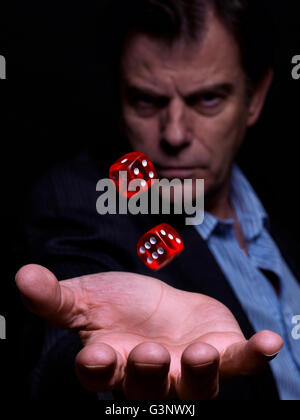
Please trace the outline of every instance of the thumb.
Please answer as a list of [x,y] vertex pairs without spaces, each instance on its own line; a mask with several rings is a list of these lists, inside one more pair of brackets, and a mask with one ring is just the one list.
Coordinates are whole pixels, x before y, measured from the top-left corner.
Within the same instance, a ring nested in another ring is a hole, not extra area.
[[59,283],[54,274],[44,267],[32,264],[23,267],[16,273],[16,283],[21,295],[24,304],[28,310],[40,316],[56,327],[64,328],[73,326],[75,318],[74,307],[75,300],[74,293],[71,288]]
[[257,333],[247,341],[245,340],[231,345],[226,351],[221,360],[221,379],[224,380],[233,376],[248,375],[256,374],[265,368],[269,362],[275,358],[282,348],[284,344],[283,339],[277,334],[271,331],[265,330]]

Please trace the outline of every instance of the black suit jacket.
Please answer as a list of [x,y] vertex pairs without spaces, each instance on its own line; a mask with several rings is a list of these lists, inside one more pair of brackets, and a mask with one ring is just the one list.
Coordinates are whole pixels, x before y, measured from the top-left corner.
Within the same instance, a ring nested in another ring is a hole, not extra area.
[[[99,215],[96,211],[96,201],[99,195],[96,191],[96,184],[99,179],[108,177],[109,164],[103,164],[100,159],[96,159],[88,152],[83,152],[79,156],[48,172],[38,183],[33,190],[27,206],[25,222],[25,240],[27,252],[27,262],[42,264],[54,272],[59,280],[87,274],[108,271],[126,271],[153,276],[153,272],[143,265],[136,253],[136,244],[138,239],[151,228],[164,221],[168,222],[176,228],[183,238],[185,246],[184,253],[168,266],[154,274],[157,278],[178,289],[205,294],[219,300],[231,310],[247,339],[254,335],[254,330],[232,289],[207,246],[193,226],[185,226],[179,219],[163,216]],[[68,400],[73,401],[97,399],[96,394],[86,392],[80,385],[74,372],[74,359],[81,348],[80,340],[74,332],[57,330],[45,324],[42,320],[30,315],[24,329],[24,360],[28,363],[26,372],[29,398],[36,399]],[[266,368],[261,374],[249,377],[239,377],[221,385],[219,399],[228,400],[275,400],[279,398],[276,386],[270,368]],[[296,249],[287,233],[282,231],[277,223],[272,222],[271,227],[273,236],[294,273],[300,278],[295,256]],[[113,398],[122,400],[122,394],[115,393],[102,395],[104,399]]]

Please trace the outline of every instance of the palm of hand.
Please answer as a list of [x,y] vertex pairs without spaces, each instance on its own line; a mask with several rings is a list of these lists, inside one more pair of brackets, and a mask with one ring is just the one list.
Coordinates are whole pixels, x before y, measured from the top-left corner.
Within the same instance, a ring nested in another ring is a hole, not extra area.
[[[102,275],[100,280],[98,275],[80,278],[77,287],[86,305],[83,311],[85,315],[84,327],[79,333],[83,343],[87,345],[104,343],[116,350],[123,361],[122,368],[124,369],[131,351],[137,346],[145,342],[158,343],[167,349],[171,357],[170,370],[169,374],[172,388],[180,381],[181,363],[181,358],[185,349],[192,344],[200,342],[209,344],[218,350],[220,356],[224,355],[231,345],[246,342],[237,322],[229,310],[221,303],[206,296],[177,290],[154,278],[137,275],[130,273],[111,273]],[[119,376],[124,377],[124,370]],[[64,286],[68,286],[67,280]]]
[[17,284],[24,298],[24,302],[28,309],[45,318],[48,322],[57,327],[74,329],[78,332],[84,346],[76,358],[76,370],[80,381],[85,388],[94,392],[122,389],[128,399],[150,399],[165,398],[177,396],[182,399],[209,399],[217,395],[219,378],[255,373],[263,368],[283,346],[282,340],[277,334],[267,331],[256,334],[247,342],[232,313],[221,303],[207,296],[177,290],[156,279],[131,273],[112,272],[85,276],[59,282],[51,272],[40,266],[25,266],[18,273],[16,277]]

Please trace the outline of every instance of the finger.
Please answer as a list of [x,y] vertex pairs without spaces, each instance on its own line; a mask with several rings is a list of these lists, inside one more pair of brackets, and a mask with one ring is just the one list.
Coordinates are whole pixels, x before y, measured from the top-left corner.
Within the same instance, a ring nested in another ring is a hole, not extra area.
[[208,400],[213,399],[217,396],[219,389],[219,377],[218,373],[219,367],[219,353],[215,348],[208,344],[199,342],[191,345],[183,352],[181,362],[181,378],[177,392],[180,399],[187,400]]
[[81,350],[78,354],[75,361],[75,369],[80,382],[84,388],[91,392],[109,392],[119,387],[124,377],[125,362],[120,353],[115,351],[111,346],[103,343],[94,344],[88,345]]
[[126,369],[124,387],[124,393],[127,399],[136,400],[148,400],[165,399],[169,393],[170,383],[168,374],[171,360],[169,352],[161,345],[156,343],[142,343],[134,348],[129,355]]
[[259,372],[266,367],[267,364],[276,357],[282,348],[284,343],[281,337],[276,333],[269,331],[261,331],[253,336],[250,340],[237,343],[230,346],[222,357],[220,369],[222,379],[225,379],[229,377],[243,375],[251,375]]
[[67,327],[74,328],[78,328],[82,323],[84,317],[80,318],[78,305],[75,304],[76,301],[74,293],[70,287],[63,286],[63,282],[59,283],[54,274],[44,267],[37,265],[28,265],[21,268],[16,275],[16,283],[18,288],[21,293],[22,299],[27,309],[45,319],[54,326],[63,328]]

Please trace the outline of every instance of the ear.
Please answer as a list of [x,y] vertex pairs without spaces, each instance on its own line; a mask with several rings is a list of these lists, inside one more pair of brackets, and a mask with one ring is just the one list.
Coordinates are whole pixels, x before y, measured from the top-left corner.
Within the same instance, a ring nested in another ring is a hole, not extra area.
[[250,101],[248,112],[248,117],[247,126],[251,126],[255,124],[259,118],[262,110],[273,79],[273,70],[271,69],[265,73],[260,81],[255,88]]

